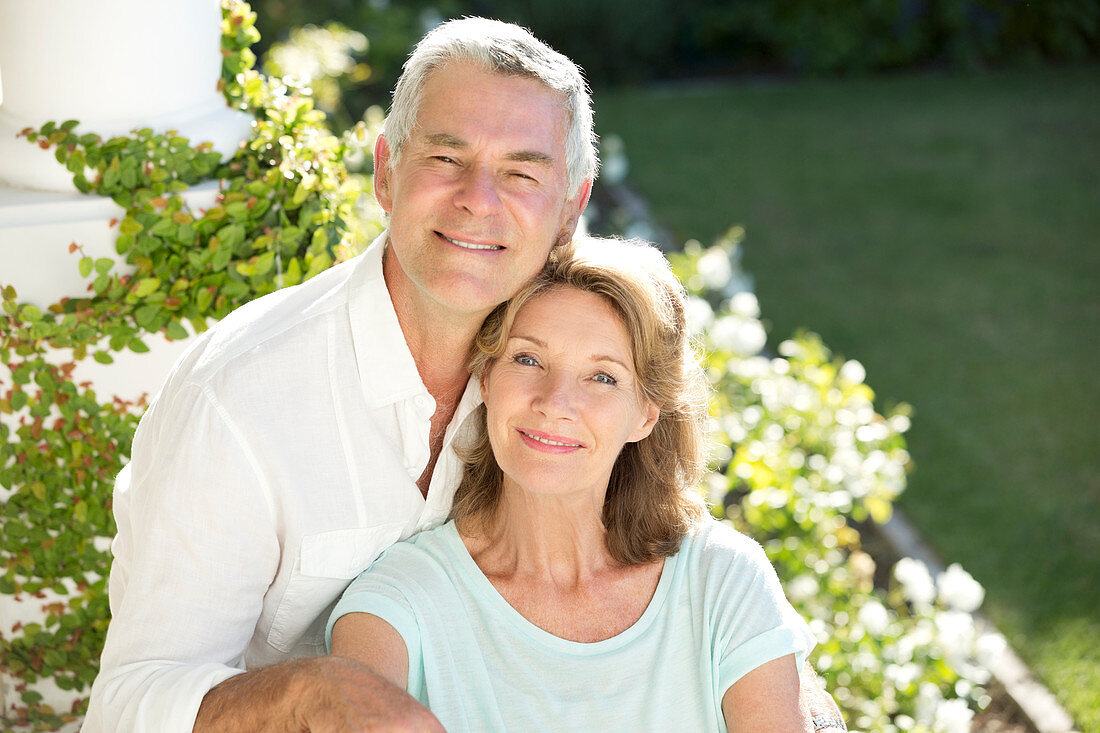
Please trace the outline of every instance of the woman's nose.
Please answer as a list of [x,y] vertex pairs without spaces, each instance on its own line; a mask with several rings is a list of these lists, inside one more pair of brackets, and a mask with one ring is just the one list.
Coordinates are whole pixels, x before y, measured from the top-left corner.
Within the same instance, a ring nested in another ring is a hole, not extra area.
[[565,375],[549,374],[542,380],[534,396],[534,408],[542,414],[552,419],[572,417],[575,412],[576,402],[575,386],[570,378]]

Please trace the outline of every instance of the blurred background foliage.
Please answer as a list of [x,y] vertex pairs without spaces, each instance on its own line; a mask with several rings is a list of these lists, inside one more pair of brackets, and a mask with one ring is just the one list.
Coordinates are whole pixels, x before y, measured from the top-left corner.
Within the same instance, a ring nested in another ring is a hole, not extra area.
[[752,72],[794,72],[845,74],[919,66],[968,70],[1090,59],[1100,54],[1100,3],[1090,0],[743,0],[732,2],[705,0],[566,0],[366,0],[265,0],[255,3],[262,40],[256,51],[261,56],[272,43],[287,40],[291,28],[338,22],[371,38],[366,67],[345,101],[349,108],[362,109],[387,98],[410,46],[431,25],[446,17],[481,15],[516,22],[536,30],[538,36],[582,65],[593,86]]

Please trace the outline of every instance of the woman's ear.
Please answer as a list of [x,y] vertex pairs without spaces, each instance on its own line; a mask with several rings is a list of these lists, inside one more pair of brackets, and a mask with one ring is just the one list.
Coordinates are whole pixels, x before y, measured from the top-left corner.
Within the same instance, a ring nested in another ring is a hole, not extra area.
[[652,402],[647,401],[644,403],[642,413],[644,420],[635,431],[631,433],[628,442],[637,442],[649,436],[656,424],[659,418],[660,412],[659,408]]
[[491,364],[487,364],[482,370],[482,372],[479,378],[479,387],[481,396],[483,403],[487,397],[488,384],[490,368]]

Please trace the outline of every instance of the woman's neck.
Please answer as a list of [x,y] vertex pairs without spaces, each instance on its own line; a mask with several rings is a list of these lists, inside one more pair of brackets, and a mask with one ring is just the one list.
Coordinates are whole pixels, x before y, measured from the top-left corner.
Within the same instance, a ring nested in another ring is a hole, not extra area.
[[611,638],[632,626],[643,615],[656,589],[664,563],[658,562],[630,566],[617,562],[608,551],[600,506],[592,506],[592,498],[533,496],[505,489],[497,516],[484,531],[467,533],[467,527],[459,526],[459,532],[475,563],[504,599],[529,622],[562,639],[589,643]]
[[475,561],[486,575],[492,578],[522,575],[533,581],[567,587],[582,583],[610,567],[618,566],[607,549],[606,534],[602,521],[602,506],[596,504],[591,496],[537,496],[506,487],[492,523],[476,536],[464,537]]

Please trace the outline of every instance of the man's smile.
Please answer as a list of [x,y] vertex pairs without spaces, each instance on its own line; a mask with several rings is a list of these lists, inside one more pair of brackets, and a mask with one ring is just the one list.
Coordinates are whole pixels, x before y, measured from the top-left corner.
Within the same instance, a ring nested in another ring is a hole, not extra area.
[[476,250],[482,250],[497,251],[505,249],[503,246],[492,244],[481,244],[454,239],[438,232],[437,233],[441,237],[449,242],[465,249]]

